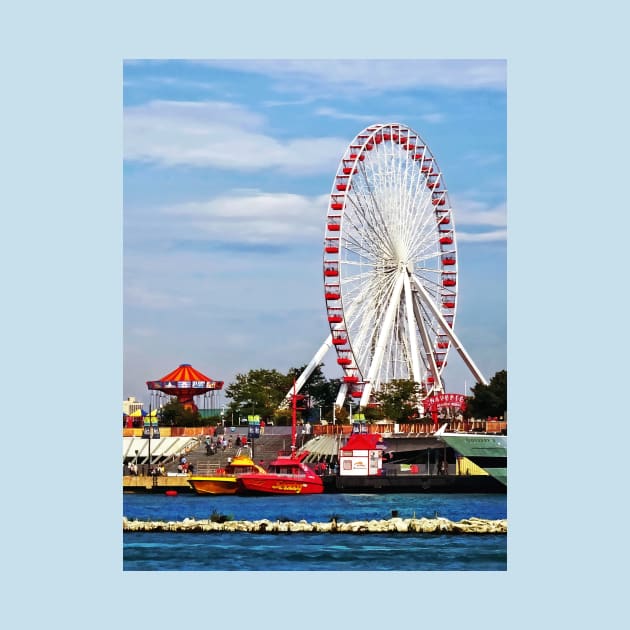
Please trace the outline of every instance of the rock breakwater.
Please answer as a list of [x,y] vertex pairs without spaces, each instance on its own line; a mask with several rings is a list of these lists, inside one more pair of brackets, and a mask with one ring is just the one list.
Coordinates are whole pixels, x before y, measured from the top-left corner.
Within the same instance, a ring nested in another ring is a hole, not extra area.
[[215,522],[210,519],[198,520],[187,518],[181,521],[147,521],[133,520],[123,517],[123,532],[179,532],[183,533],[202,532],[288,533],[340,533],[344,534],[393,533],[414,534],[418,533],[439,534],[507,534],[507,519],[489,520],[473,517],[455,522],[439,517],[430,519],[426,518],[417,518],[405,519],[397,517],[385,520],[369,520],[346,522],[338,522],[334,519],[329,522],[285,521],[271,521],[266,519],[251,521],[237,521]]

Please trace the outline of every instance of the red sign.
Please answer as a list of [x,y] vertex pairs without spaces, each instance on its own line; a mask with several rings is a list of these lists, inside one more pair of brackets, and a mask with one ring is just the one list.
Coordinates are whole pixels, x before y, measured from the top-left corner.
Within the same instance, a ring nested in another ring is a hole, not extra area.
[[465,396],[462,394],[444,393],[440,393],[424,399],[423,404],[425,410],[430,409],[440,409],[446,407],[456,407],[463,410],[465,407]]
[[427,398],[423,400],[423,404],[425,411],[430,410],[436,430],[438,426],[438,409],[446,407],[455,407],[461,410],[465,410],[465,396],[462,394],[440,393]]

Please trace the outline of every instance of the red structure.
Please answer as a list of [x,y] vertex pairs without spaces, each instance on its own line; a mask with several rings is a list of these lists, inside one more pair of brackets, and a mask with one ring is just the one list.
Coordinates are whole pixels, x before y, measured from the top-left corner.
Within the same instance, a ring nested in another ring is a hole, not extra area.
[[179,367],[164,376],[160,380],[152,381],[147,381],[147,386],[149,390],[156,390],[177,398],[180,403],[186,408],[194,411],[198,410],[197,406],[193,400],[195,396],[203,395],[209,391],[220,390],[222,389],[224,382],[211,379],[188,364],[181,364]]

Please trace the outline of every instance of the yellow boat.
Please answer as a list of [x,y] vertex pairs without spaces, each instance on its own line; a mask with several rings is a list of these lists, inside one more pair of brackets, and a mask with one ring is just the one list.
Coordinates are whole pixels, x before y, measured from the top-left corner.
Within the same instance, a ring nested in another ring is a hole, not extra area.
[[266,470],[254,462],[249,456],[243,455],[236,455],[232,460],[224,469],[218,469],[213,475],[193,475],[187,479],[190,486],[194,489],[197,494],[207,494],[216,495],[235,494],[238,488],[237,479],[237,474],[248,473],[253,473],[266,474]]

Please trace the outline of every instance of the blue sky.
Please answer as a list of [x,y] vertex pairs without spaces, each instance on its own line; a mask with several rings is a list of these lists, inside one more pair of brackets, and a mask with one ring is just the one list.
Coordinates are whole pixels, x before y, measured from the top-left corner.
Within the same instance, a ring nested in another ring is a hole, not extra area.
[[[308,363],[328,334],[321,268],[324,227],[328,197],[340,157],[354,136],[370,123],[399,122],[413,128],[428,143],[443,172],[454,209],[459,258],[459,301],[455,331],[486,378],[506,367],[506,297],[507,113],[506,64],[502,61],[134,61],[124,63],[124,394],[149,402],[145,381],[156,379],[186,361],[216,380],[232,381],[236,374],[263,367],[283,370]],[[451,350],[445,374],[447,391],[462,392],[474,382],[463,362]],[[324,370],[328,377],[341,376],[332,353],[326,356]]]

